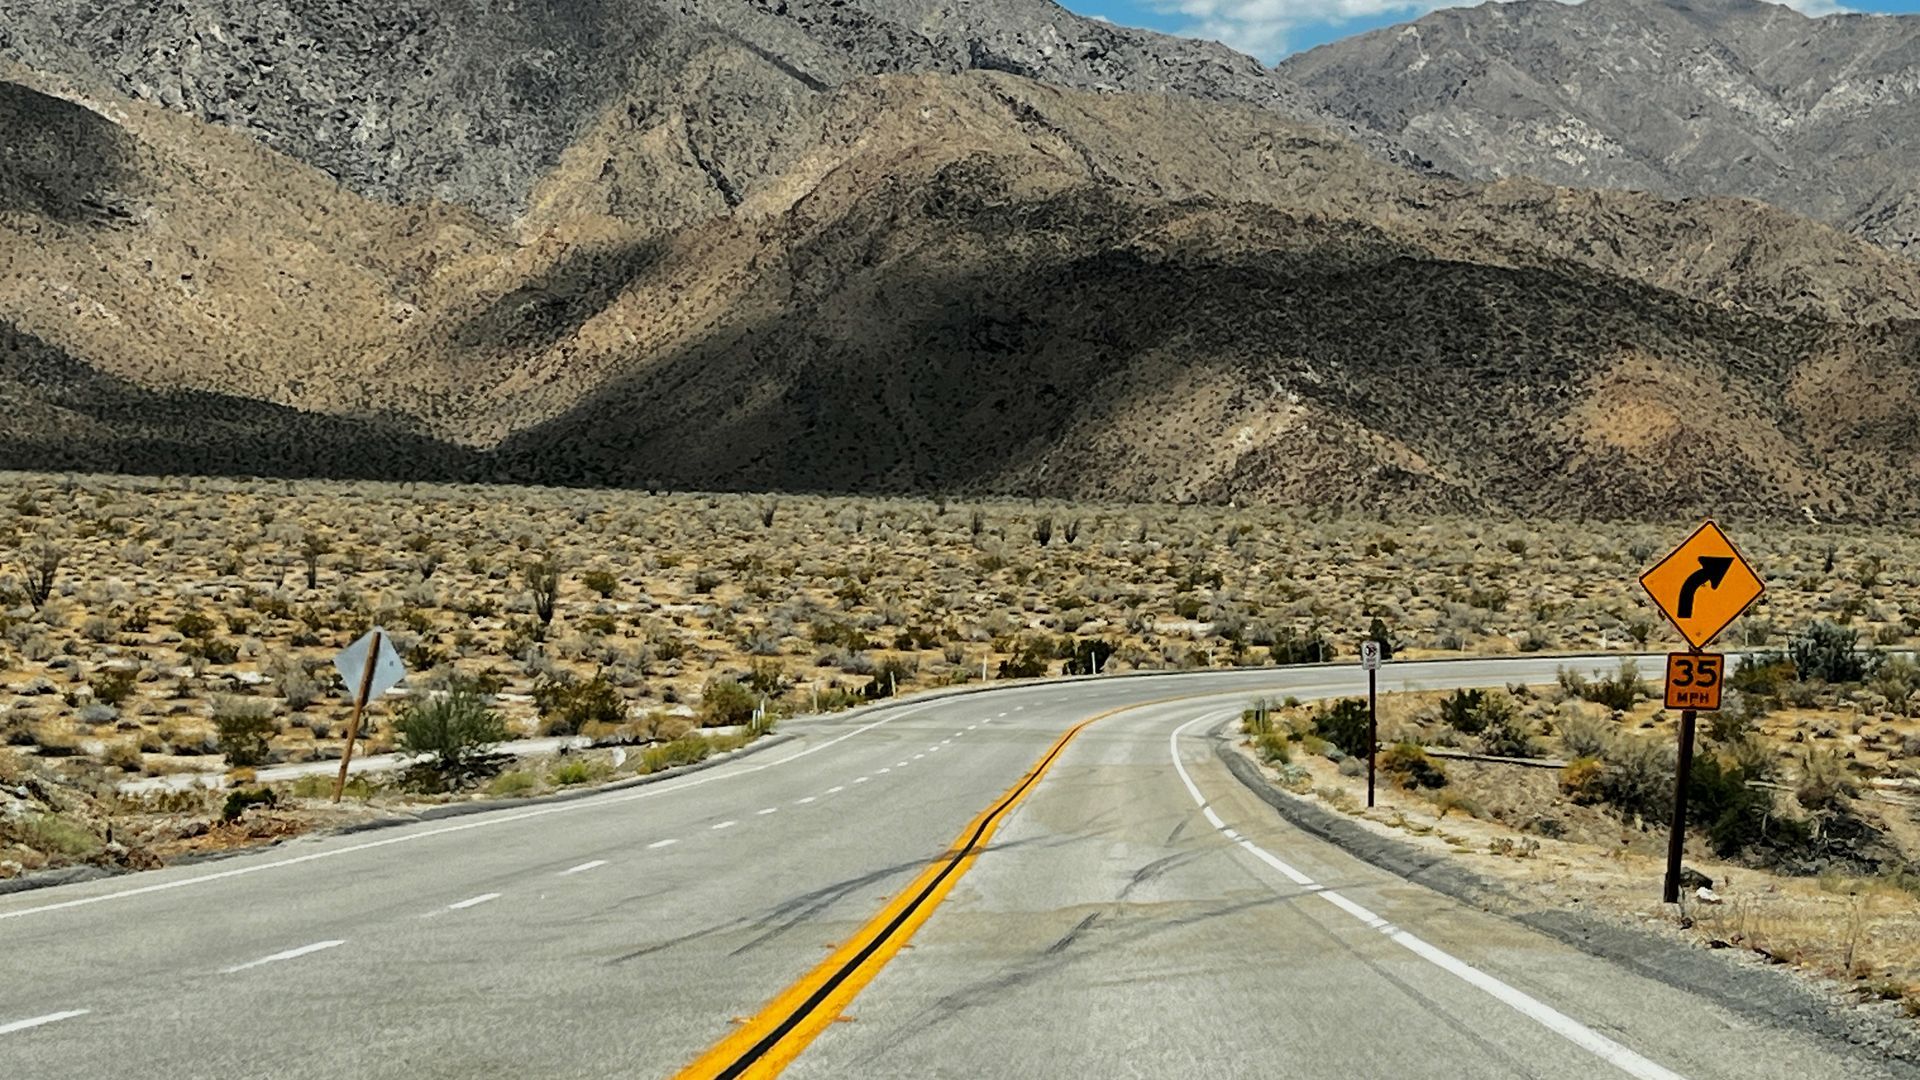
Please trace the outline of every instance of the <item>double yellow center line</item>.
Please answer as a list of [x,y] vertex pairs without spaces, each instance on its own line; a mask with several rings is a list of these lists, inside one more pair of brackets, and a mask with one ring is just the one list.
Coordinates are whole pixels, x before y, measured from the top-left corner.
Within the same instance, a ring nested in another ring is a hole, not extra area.
[[1087,726],[1112,714],[1142,706],[1132,705],[1095,715],[1067,730],[1027,774],[965,828],[955,843],[833,954],[677,1075],[680,1080],[697,1080],[774,1077],[793,1061],[844,1009],[909,940],[972,864],[1003,820],[1035,786],[1069,742]]

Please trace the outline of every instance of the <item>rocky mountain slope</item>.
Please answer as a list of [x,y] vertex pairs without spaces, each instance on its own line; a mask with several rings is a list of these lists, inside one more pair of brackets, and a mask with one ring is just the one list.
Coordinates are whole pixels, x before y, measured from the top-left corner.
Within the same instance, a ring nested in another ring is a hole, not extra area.
[[[723,15],[631,22],[642,3],[478,6],[505,20],[598,13],[584,30],[473,34],[485,49],[523,44],[559,65],[620,39],[564,101],[504,110],[473,78],[439,88],[441,109],[357,138],[330,126],[327,93],[292,80],[285,130],[213,107],[246,95],[230,89],[174,104],[126,57],[208,55],[204,41],[251,41],[275,76],[333,55],[209,17],[211,2],[168,6],[178,27],[140,39],[106,16],[26,45],[10,11],[0,52],[47,66],[0,63],[0,107],[15,135],[0,154],[0,318],[6,325],[0,465],[452,478],[716,488],[971,491],[1130,499],[1278,500],[1614,515],[1716,510],[1868,517],[1920,514],[1920,265],[1761,204],[1432,178],[1285,114],[1260,78],[1195,47],[1193,66],[1045,52],[1016,0],[1002,0],[1008,45],[941,29],[956,16],[900,0],[831,6],[716,7]],[[914,27],[932,70],[867,74],[833,62],[832,32],[875,41]],[[395,102],[409,92],[403,72],[341,30],[343,73],[387,71]],[[258,7],[306,28],[368,17],[342,3]]]
[[[363,195],[394,201],[440,200],[465,205],[503,222],[523,211],[533,185],[599,117],[618,104],[641,124],[662,124],[711,175],[723,201],[736,197],[740,176],[767,162],[715,159],[713,145],[737,125],[774,126],[795,90],[820,91],[866,75],[994,69],[1090,91],[1166,92],[1273,107],[1284,115],[1341,127],[1289,81],[1225,46],[1128,29],[1075,15],[1045,0],[705,0],[669,4],[658,0],[383,0],[379,5],[196,0],[157,7],[143,0],[36,0],[8,4],[0,22],[0,58],[239,130],[336,178]],[[718,43],[736,46],[779,75],[773,81],[737,67],[709,68],[693,58]]]
[[1520,0],[1436,12],[1416,21],[1325,45],[1286,60],[1278,70],[1317,94],[1327,109],[1458,175],[1488,179],[1522,174],[1565,185],[1642,189],[1671,196],[1736,195],[1758,198],[1920,258],[1920,16],[1834,15],[1815,19],[1761,0]]

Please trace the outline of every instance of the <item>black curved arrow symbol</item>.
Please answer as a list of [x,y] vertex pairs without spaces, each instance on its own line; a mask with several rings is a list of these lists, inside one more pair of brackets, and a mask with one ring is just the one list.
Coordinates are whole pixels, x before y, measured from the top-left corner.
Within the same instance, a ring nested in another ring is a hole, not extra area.
[[1699,556],[1699,568],[1685,580],[1680,591],[1677,608],[1677,617],[1683,619],[1692,618],[1696,591],[1704,585],[1716,590],[1722,583],[1734,560],[1730,557]]

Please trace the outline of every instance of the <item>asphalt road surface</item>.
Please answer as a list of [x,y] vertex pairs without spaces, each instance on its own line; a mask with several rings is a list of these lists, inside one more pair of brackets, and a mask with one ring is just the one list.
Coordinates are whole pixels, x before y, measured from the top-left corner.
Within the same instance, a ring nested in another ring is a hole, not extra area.
[[[670,1077],[797,995],[788,988],[858,942],[987,819],[995,831],[915,909],[911,941],[894,938],[832,992],[852,996],[843,1011],[814,1009],[817,1038],[782,1043],[752,1067],[796,1077],[1617,1077],[1858,1078],[1906,1074],[1845,1042],[1728,1008],[1398,878],[1291,827],[1225,769],[1212,733],[1255,694],[1324,696],[1361,689],[1362,673],[1351,666],[1095,680],[965,694],[792,724],[787,741],[680,778],[598,796],[285,844],[209,863],[0,897],[0,1078]],[[1561,660],[1389,664],[1381,689],[1550,681]],[[1019,785],[1056,747],[1044,775]]]

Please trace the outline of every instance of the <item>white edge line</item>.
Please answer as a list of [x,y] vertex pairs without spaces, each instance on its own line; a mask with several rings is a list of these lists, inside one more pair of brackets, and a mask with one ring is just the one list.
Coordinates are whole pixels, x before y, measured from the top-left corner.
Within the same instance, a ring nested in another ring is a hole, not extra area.
[[[1314,889],[1320,897],[1372,928],[1385,932],[1393,942],[1482,991],[1618,1069],[1641,1080],[1685,1080],[1678,1074],[1640,1055],[1505,982],[1392,925],[1369,910],[1334,891],[1319,886],[1309,878],[1243,836],[1236,842],[1297,884]],[[1175,729],[1169,736],[1169,748],[1173,764],[1186,789],[1216,828],[1225,828],[1200,793],[1180,759],[1178,737],[1198,723],[1232,714],[1209,713],[1198,716]]]
[[77,1009],[58,1012],[32,1018],[0,1024],[0,1036],[88,1014],[93,1010],[87,1009]]
[[273,954],[256,960],[222,969],[222,974],[231,974],[272,963],[292,959],[345,944],[345,940],[327,940]]

